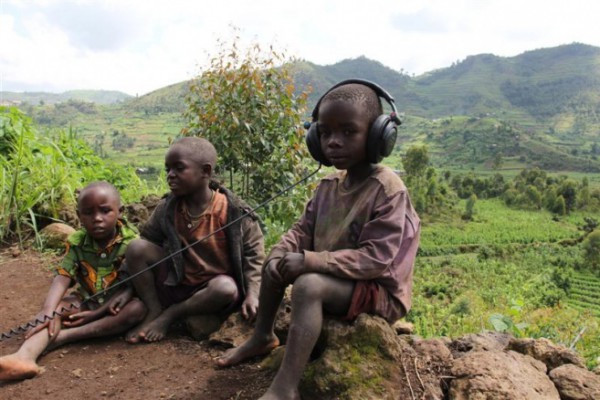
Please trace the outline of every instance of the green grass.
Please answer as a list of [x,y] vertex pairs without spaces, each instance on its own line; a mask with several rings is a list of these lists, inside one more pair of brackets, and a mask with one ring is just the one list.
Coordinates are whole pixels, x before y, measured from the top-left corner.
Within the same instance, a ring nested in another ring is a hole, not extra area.
[[[483,246],[498,246],[536,244],[578,238],[581,234],[573,222],[584,218],[580,215],[571,215],[568,220],[554,221],[552,214],[546,211],[534,212],[507,208],[500,199],[483,200],[476,202],[474,220],[468,222],[456,219],[440,223],[424,224],[420,252],[425,255],[431,255],[461,252],[468,250],[469,246],[476,248]],[[463,201],[458,208],[464,209]]]
[[593,273],[582,271],[576,271],[572,280],[572,286],[567,300],[567,304],[580,311],[589,311],[599,318],[600,316],[600,277]]
[[494,330],[489,318],[495,314],[502,314],[515,325],[509,332],[522,337],[545,337],[569,347],[583,328],[585,333],[574,346],[590,367],[596,366],[600,351],[600,309],[599,305],[600,280],[594,275],[578,271],[571,279],[572,285],[570,295],[557,288],[553,280],[553,273],[563,264],[568,271],[574,271],[582,252],[577,241],[569,241],[569,247],[559,244],[561,240],[578,238],[584,233],[577,229],[577,224],[582,222],[583,214],[573,214],[556,222],[549,213],[542,211],[523,211],[506,208],[500,200],[481,200],[476,203],[476,218],[471,223],[456,219],[423,223],[421,239],[421,250],[416,262],[414,282],[413,307],[407,318],[414,323],[418,334],[425,337],[442,336],[456,337],[485,330]]

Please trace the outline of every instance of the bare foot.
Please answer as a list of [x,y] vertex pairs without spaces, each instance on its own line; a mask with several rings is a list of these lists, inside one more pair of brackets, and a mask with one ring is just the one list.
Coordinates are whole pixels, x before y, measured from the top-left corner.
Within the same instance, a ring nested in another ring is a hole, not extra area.
[[13,354],[0,358],[0,381],[5,380],[21,380],[35,377],[40,371],[39,367],[35,362],[28,360],[24,360]]
[[164,314],[150,322],[140,334],[146,341],[150,342],[154,342],[162,340],[166,335],[171,322],[170,318],[166,317]]
[[276,391],[270,388],[269,389],[264,395],[259,398],[259,400],[301,400],[301,398],[298,390],[296,389],[292,390],[291,392],[284,395],[279,395],[281,394],[276,393]]
[[253,357],[257,356],[264,355],[270,352],[280,344],[279,339],[273,335],[263,338],[258,338],[254,335],[240,346],[227,351],[220,357],[216,361],[217,365],[221,367],[226,367],[234,365]]
[[125,337],[125,341],[131,344],[136,344],[145,339],[148,326],[157,318],[161,315],[161,310],[157,310],[159,311],[151,312],[149,311],[143,321],[138,325],[126,333]]

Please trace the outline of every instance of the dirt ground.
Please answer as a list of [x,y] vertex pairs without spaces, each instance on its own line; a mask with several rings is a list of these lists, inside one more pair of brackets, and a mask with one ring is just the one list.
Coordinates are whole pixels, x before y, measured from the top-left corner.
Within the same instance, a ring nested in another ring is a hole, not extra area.
[[[259,368],[258,361],[227,369],[219,369],[214,366],[214,360],[224,349],[211,347],[205,342],[196,342],[180,327],[175,327],[162,342],[129,345],[120,337],[93,340],[67,345],[42,356],[37,362],[43,369],[41,375],[32,379],[18,382],[0,382],[0,400],[65,399],[103,399],[107,398],[126,399],[196,399],[203,400],[256,399],[266,390],[272,378],[272,373]],[[28,321],[39,311],[52,279],[51,269],[57,262],[57,258],[27,250],[16,257],[10,249],[0,249],[0,332],[4,333]],[[0,356],[14,352],[22,342],[22,335],[0,341]]]

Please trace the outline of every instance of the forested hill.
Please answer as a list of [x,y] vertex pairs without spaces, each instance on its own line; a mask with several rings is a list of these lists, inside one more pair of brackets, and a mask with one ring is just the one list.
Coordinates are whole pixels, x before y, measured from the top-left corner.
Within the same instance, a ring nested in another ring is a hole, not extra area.
[[[411,76],[385,66],[379,62],[362,57],[344,60],[331,65],[321,66],[308,61],[298,61],[294,64],[296,84],[299,89],[312,88],[308,104],[312,107],[320,94],[339,81],[356,77],[376,82],[389,91],[396,99],[398,107],[407,114],[428,118],[436,118],[452,115],[476,115],[484,113],[505,114],[519,121],[538,121],[563,114],[579,115],[587,119],[600,118],[600,48],[583,44],[574,43],[551,48],[534,50],[512,57],[501,57],[490,54],[483,54],[471,56],[446,68],[435,70],[419,76]],[[182,94],[185,90],[186,82],[181,82],[132,100],[131,104],[138,108],[163,111],[180,110],[184,108]]]
[[[501,57],[490,54],[473,55],[446,68],[436,70],[414,77],[385,66],[379,62],[362,57],[344,60],[334,64],[323,66],[302,60],[294,63],[296,85],[299,90],[310,87],[312,91],[308,101],[311,108],[318,96],[334,84],[345,79],[357,77],[377,82],[395,97],[399,109],[407,114],[427,118],[436,118],[453,115],[503,114],[518,122],[539,121],[567,114],[581,118],[592,123],[600,117],[600,48],[584,44],[575,43],[556,47],[529,51],[513,57]],[[183,100],[188,82],[179,82],[137,98],[131,98],[123,93],[110,91],[73,91],[60,94],[42,93],[3,93],[4,100],[15,100],[35,105],[42,101],[48,103],[60,102],[70,99],[87,101],[102,104],[125,101],[134,108],[148,113],[181,111],[185,108]]]
[[485,54],[471,56],[448,67],[411,77],[386,67],[378,62],[361,57],[327,66],[320,66],[304,61],[297,64],[297,80],[300,87],[311,85],[316,96],[338,81],[352,77],[359,77],[377,82],[388,90],[395,97],[399,107],[408,114],[431,118],[453,115],[468,115],[503,112],[537,119],[551,117],[566,112],[582,112],[594,114],[600,114],[600,48],[576,43],[550,48],[530,51],[511,58]]
[[[407,145],[427,143],[437,164],[464,167],[492,166],[501,161],[511,169],[535,166],[556,170],[600,171],[600,48],[584,44],[575,43],[549,48],[534,50],[512,57],[501,57],[490,54],[473,55],[446,68],[438,69],[419,76],[411,76],[364,57],[344,60],[331,65],[318,65],[305,60],[296,61],[292,66],[298,90],[311,90],[308,105],[310,111],[320,95],[337,82],[351,78],[360,78],[374,81],[386,89],[395,97],[398,110],[406,116],[400,143]],[[128,99],[115,106],[102,106],[71,100],[51,106],[37,107],[38,102],[32,101],[24,108],[40,125],[59,126],[79,126],[83,132],[93,133],[100,129],[107,132],[124,131],[133,136],[141,133],[131,126],[120,122],[131,119],[133,114],[161,128],[154,132],[145,127],[143,134],[173,134],[181,130],[181,114],[185,109],[184,100],[189,82],[183,81],[154,91],[143,96]],[[498,140],[499,131],[505,139]]]

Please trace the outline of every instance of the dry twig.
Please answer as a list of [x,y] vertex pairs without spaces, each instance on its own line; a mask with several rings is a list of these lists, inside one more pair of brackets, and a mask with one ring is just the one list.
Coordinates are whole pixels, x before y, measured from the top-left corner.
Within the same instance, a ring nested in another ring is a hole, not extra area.
[[418,363],[417,365],[418,360],[415,356],[414,361],[414,366],[416,375],[419,381],[423,391],[425,391],[425,387],[423,382],[418,371]]
[[416,400],[415,396],[410,380],[405,366],[403,360],[403,356],[401,356],[400,359],[403,371],[406,377],[411,394],[411,396],[412,400]]

